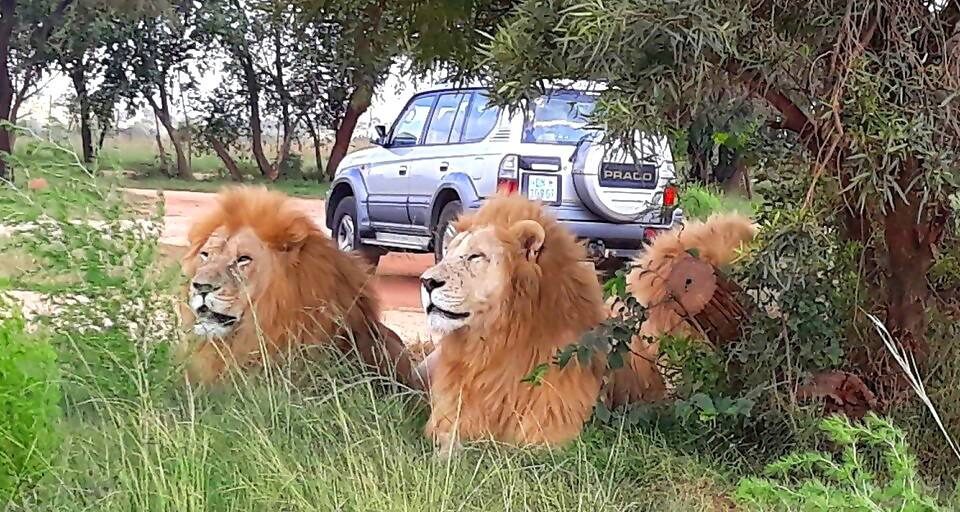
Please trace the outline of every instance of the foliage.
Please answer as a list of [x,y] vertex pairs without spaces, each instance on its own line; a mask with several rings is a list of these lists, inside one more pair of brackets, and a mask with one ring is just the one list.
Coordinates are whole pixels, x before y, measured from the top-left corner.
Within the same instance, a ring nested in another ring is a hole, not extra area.
[[[717,111],[698,136],[688,136],[688,143],[732,144],[731,149],[749,149],[750,157],[762,163],[768,150],[787,155],[778,171],[792,175],[789,189],[806,179],[807,187],[793,196],[794,204],[816,215],[823,228],[840,227],[834,235],[858,242],[865,264],[859,267],[863,281],[876,282],[878,293],[886,295],[886,327],[913,347],[924,347],[926,279],[951,214],[949,203],[960,184],[960,152],[958,58],[954,35],[960,25],[960,6],[956,2],[838,1],[713,2],[698,0],[637,2],[633,0],[523,0],[483,48],[497,103],[519,104],[541,93],[550,81],[594,80],[604,85],[593,120],[617,139],[639,131],[673,134],[689,132],[706,112]],[[857,366],[877,387],[891,368],[863,361]],[[766,191],[782,186],[779,180],[766,180]]]
[[[892,510],[929,511],[946,510],[924,487],[919,478],[916,459],[905,440],[903,432],[888,421],[870,413],[863,424],[855,423],[840,415],[822,420],[821,429],[839,453],[805,452],[791,454],[767,466],[765,473],[768,478],[749,477],[741,480],[735,495],[738,502],[760,510],[855,511],[879,511]],[[874,470],[871,463],[876,457],[887,465],[885,470]]]
[[60,390],[56,354],[47,340],[26,332],[24,319],[17,311],[11,312],[11,308],[4,297],[0,296],[0,378],[0,504],[16,500],[19,494],[32,486],[48,469],[60,442],[58,424],[60,416]]
[[752,214],[753,206],[749,201],[725,195],[710,187],[698,185],[689,185],[684,187],[680,195],[679,205],[683,212],[685,218],[700,220],[706,220],[712,213],[737,212],[748,216]]
[[50,182],[48,190],[32,193],[9,191],[0,197],[0,217],[7,223],[24,227],[7,244],[9,249],[28,254],[34,263],[12,278],[13,286],[42,293],[51,314],[41,320],[51,331],[51,342],[58,351],[65,382],[64,395],[68,401],[87,401],[93,396],[108,396],[117,399],[132,399],[163,385],[164,369],[172,365],[169,341],[176,338],[172,306],[164,293],[170,286],[170,275],[157,265],[160,224],[157,219],[138,219],[115,187],[104,188],[71,151],[53,143],[36,141],[31,150],[15,157],[16,165],[28,176],[42,176]]

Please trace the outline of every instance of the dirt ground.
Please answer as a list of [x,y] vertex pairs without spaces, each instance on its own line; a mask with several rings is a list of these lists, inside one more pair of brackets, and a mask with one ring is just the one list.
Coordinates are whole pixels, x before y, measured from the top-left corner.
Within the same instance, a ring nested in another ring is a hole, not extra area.
[[[412,343],[429,339],[420,303],[418,276],[433,263],[433,254],[390,253],[382,258],[377,269],[374,286],[384,309],[383,322],[396,331],[405,340]],[[164,200],[164,227],[160,240],[165,253],[172,255],[181,255],[187,244],[187,233],[194,218],[215,202],[215,194],[198,192],[176,191],[166,191],[162,193]],[[299,205],[316,219],[317,223],[329,234],[324,224],[324,201],[297,198]],[[132,200],[150,202],[157,200],[157,190],[125,189]]]

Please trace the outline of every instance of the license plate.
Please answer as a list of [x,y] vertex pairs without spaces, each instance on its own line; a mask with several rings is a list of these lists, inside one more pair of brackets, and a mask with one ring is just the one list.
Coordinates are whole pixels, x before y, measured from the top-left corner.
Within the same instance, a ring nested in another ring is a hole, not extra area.
[[539,201],[546,203],[559,203],[559,177],[554,175],[527,175],[527,197],[532,200]]

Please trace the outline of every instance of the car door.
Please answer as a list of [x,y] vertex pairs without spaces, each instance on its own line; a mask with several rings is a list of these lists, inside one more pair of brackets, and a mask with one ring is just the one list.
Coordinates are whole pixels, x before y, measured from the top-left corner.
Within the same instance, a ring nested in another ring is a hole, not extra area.
[[461,145],[458,149],[457,168],[469,175],[480,197],[489,197],[495,193],[497,185],[497,173],[500,162],[508,148],[510,138],[509,117],[502,109],[492,105],[486,91],[478,90],[472,92],[465,114],[465,122],[459,128],[455,127],[451,138],[457,137]]
[[450,139],[453,128],[458,122],[462,125],[469,94],[457,91],[440,93],[431,113],[425,133],[422,147],[418,150],[416,160],[411,161],[408,198],[408,210],[411,223],[418,226],[429,227],[431,201],[435,192],[445,173],[456,167],[454,163],[459,149],[459,133],[456,141]]
[[370,168],[367,172],[368,208],[372,223],[409,225],[409,219],[407,205],[409,186],[409,175],[412,163],[421,148],[423,136],[430,113],[437,98],[437,94],[426,94],[413,97],[395,121],[384,145],[383,158],[370,164]]

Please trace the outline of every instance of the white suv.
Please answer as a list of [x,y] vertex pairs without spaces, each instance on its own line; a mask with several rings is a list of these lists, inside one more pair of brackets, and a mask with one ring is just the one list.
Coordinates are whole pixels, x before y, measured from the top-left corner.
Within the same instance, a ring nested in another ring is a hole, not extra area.
[[449,222],[463,211],[474,210],[499,190],[520,194],[542,202],[557,219],[588,244],[592,258],[621,260],[635,255],[645,242],[680,219],[671,150],[664,137],[638,136],[628,152],[618,144],[601,144],[602,132],[588,125],[588,118],[595,106],[597,94],[583,89],[557,88],[531,102],[527,109],[502,109],[491,106],[485,88],[439,88],[414,95],[389,130],[379,125],[377,146],[349,154],[340,164],[327,201],[326,223],[343,250],[358,250],[374,261],[387,250],[433,251],[439,260],[453,232]]

